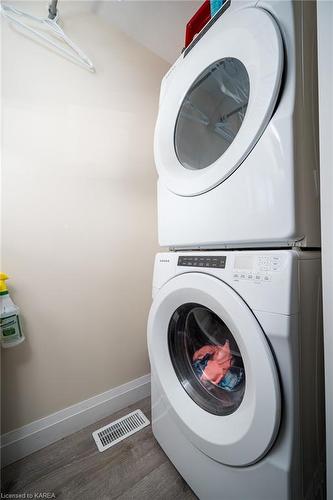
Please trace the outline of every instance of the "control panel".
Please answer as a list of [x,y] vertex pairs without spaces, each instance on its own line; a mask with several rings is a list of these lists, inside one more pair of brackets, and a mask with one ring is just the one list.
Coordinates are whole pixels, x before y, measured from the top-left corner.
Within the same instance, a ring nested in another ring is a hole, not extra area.
[[235,260],[233,279],[236,281],[244,280],[256,283],[266,282],[266,283],[271,281],[274,274],[280,270],[281,266],[281,260],[280,256],[268,255],[263,254],[259,256],[241,255],[237,256]]
[[178,266],[196,267],[215,268],[220,268],[224,269],[226,265],[226,256],[208,256],[190,255],[188,256],[180,256],[178,259]]

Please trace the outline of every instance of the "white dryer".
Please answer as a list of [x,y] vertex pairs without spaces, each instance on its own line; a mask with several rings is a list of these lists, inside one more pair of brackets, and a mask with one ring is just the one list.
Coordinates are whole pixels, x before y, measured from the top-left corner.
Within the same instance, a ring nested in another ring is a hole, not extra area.
[[313,1],[227,0],[222,9],[184,52],[163,79],[155,135],[155,161],[159,176],[158,187],[158,224],[160,245],[172,248],[283,247],[289,246],[320,247],[320,237],[317,134],[316,6]]
[[156,256],[153,284],[153,302],[148,321],[148,342],[152,380],[152,422],[154,435],[174,465],[201,500],[310,500],[323,499],[324,483],[324,386],[322,356],[320,253],[305,251],[295,250],[161,253]]

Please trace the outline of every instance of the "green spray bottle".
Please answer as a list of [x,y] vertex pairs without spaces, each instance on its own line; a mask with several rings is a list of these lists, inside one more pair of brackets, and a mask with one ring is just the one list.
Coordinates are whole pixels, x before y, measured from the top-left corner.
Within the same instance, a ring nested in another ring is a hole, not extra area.
[[0,273],[0,332],[1,346],[4,348],[16,346],[24,341],[25,337],[22,331],[19,313],[19,309],[14,303],[10,297],[5,281],[9,278],[5,273]]

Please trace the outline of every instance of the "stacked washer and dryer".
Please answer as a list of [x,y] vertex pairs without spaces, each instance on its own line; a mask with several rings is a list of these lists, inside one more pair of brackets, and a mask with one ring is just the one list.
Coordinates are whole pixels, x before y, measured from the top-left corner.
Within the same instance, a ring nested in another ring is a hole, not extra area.
[[317,74],[316,69],[316,7],[313,1],[231,1],[224,2],[223,7],[187,48],[163,79],[155,137],[155,159],[158,172],[158,219],[159,243],[171,250],[156,256],[153,283],[153,301],[148,322],[148,341],[152,381],[152,422],[154,435],[167,455],[198,497],[203,500],[312,500],[325,498],[324,380],[323,376],[318,154]]

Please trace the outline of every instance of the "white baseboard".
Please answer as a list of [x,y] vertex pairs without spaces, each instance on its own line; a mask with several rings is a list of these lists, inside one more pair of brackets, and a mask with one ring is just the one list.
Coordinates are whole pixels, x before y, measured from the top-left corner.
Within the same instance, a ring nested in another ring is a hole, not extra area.
[[5,434],[1,436],[1,463],[2,467],[14,462],[48,445],[89,425],[146,397],[150,394],[150,374],[148,374],[98,395],[71,406],[19,428]]

